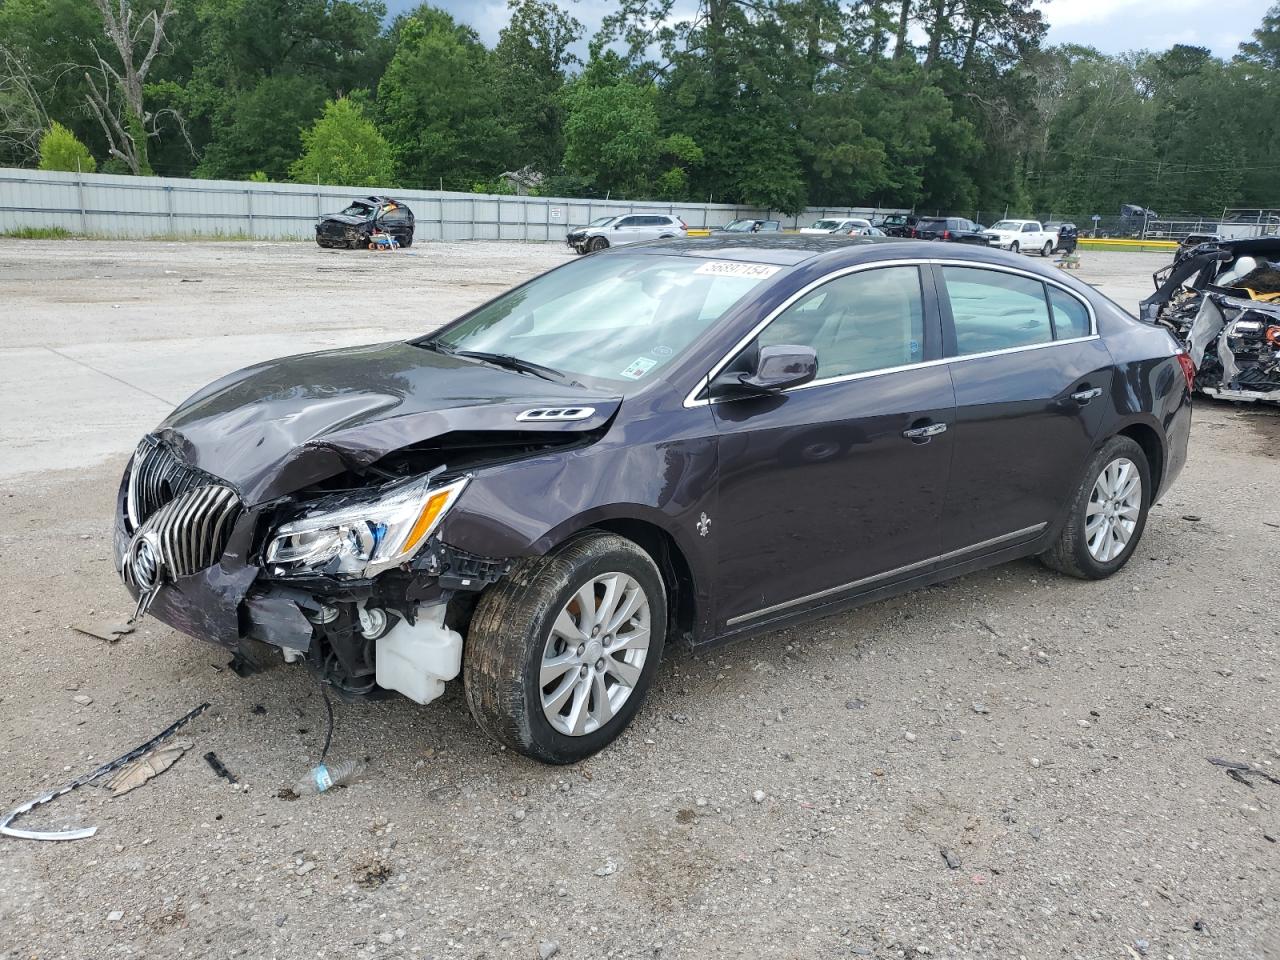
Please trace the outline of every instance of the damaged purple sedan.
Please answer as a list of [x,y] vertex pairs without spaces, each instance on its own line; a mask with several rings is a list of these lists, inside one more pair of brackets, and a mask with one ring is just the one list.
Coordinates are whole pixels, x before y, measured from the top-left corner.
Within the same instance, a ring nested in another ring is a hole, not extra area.
[[1124,566],[1141,537],[1148,509],[1183,467],[1190,422],[1190,362],[1166,328],[1136,321],[1087,285],[1008,254],[974,247],[845,237],[728,237],[658,242],[588,256],[536,277],[422,339],[322,352],[263,363],[227,376],[194,394],[139,444],[121,483],[116,520],[116,564],[140,608],[191,636],[232,647],[257,639],[352,697],[390,690],[427,704],[460,674],[474,718],[497,741],[545,762],[575,762],[615,739],[639,708],[668,642],[704,644],[769,630],[1029,555],[1077,577],[1104,578]]

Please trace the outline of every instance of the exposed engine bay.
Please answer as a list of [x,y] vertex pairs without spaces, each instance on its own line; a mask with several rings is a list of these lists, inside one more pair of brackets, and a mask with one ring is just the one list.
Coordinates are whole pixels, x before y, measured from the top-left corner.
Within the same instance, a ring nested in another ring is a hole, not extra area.
[[1185,347],[1196,369],[1195,387],[1206,394],[1226,399],[1280,403],[1280,238],[1260,238],[1248,240],[1210,242],[1179,252],[1173,263],[1154,276],[1157,292],[1141,303],[1142,318],[1168,327]]

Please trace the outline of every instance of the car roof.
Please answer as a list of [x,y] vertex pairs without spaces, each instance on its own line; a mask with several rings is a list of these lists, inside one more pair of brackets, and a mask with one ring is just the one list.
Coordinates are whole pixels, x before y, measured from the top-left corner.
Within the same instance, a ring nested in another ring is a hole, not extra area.
[[954,260],[958,262],[1013,266],[1054,277],[1059,271],[1041,270],[1027,257],[973,244],[944,244],[887,237],[803,234],[748,235],[737,237],[721,234],[703,238],[660,240],[620,247],[606,255],[640,254],[695,257],[790,267],[821,260],[832,269],[864,262],[901,259],[924,260]]

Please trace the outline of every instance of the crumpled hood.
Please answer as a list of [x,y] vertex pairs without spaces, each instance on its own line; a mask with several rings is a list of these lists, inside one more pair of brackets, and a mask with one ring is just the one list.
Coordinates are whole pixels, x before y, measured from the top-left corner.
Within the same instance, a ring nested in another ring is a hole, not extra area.
[[[155,431],[189,464],[234,485],[248,507],[287,494],[354,467],[363,467],[400,448],[459,430],[578,432],[594,430],[609,421],[622,399],[430,351],[402,341],[325,351],[270,361],[240,370],[209,385],[180,405]],[[524,423],[515,418],[525,409],[558,406],[591,406],[595,414],[580,421]]]

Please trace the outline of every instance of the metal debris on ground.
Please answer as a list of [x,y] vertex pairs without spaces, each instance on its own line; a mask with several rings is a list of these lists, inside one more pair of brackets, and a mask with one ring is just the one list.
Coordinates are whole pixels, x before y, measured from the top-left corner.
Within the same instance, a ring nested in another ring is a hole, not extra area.
[[1248,778],[1252,776],[1259,777],[1276,785],[1280,785],[1280,777],[1253,767],[1246,763],[1219,758],[1207,757],[1207,761],[1212,764],[1223,768],[1229,777],[1236,781],[1252,788],[1253,784]]
[[147,753],[170,737],[186,724],[204,712],[211,705],[206,701],[190,711],[154,737],[117,758],[55,790],[41,795],[14,808],[0,817],[0,834],[22,839],[45,840],[73,840],[91,837],[96,833],[98,827],[91,827],[57,831],[26,830],[10,826],[16,818],[85,784],[90,783],[118,770]]
[[232,784],[237,784],[238,780],[227,768],[212,750],[204,754],[204,759],[212,769],[216,775],[226,780]]
[[71,629],[75,632],[111,643],[117,643],[121,637],[132,633],[136,627],[134,623],[130,621],[119,623],[107,623],[83,625],[72,625]]

